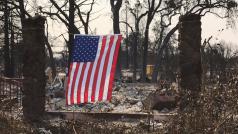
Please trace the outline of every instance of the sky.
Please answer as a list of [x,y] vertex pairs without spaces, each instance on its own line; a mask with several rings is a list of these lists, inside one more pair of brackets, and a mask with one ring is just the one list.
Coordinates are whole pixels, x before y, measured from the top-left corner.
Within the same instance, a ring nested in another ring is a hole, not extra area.
[[[227,20],[216,17],[215,15],[207,14],[206,16],[202,17],[201,21],[202,23],[202,39],[209,38],[210,36],[214,36],[211,40],[212,43],[218,43],[222,40],[223,40],[229,44],[232,44],[232,48],[234,49],[238,49],[238,29],[235,28],[237,27],[227,27]],[[97,4],[95,6],[93,10],[93,17],[91,18],[96,18],[96,19],[90,22],[90,27],[93,32],[96,28],[96,34],[109,34],[113,33],[112,26],[111,12],[109,0],[97,0]],[[67,31],[64,25],[56,21],[52,22],[49,18],[48,21],[48,25],[51,36],[52,36],[56,37],[51,41],[54,46],[54,51],[59,51],[63,49],[64,44],[63,42],[63,38],[57,38],[60,34],[68,32]],[[38,0],[37,4],[40,5],[47,3],[47,0],[42,0],[40,1]],[[178,23],[178,19],[174,19],[173,23],[172,23],[171,27]],[[122,25],[121,24],[122,32],[124,27],[123,25]],[[126,18],[123,16],[121,16],[121,19]],[[66,39],[67,38],[67,34],[65,34]],[[238,22],[238,19],[235,21]],[[238,25],[238,23],[235,24]]]

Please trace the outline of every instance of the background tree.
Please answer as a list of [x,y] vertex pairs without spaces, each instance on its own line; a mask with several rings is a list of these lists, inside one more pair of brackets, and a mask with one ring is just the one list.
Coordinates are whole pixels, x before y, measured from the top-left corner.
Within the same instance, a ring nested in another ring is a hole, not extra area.
[[[47,15],[53,20],[54,20],[54,16],[64,24],[68,31],[68,39],[66,42],[66,43],[68,47],[69,54],[68,63],[68,67],[69,65],[71,56],[71,52],[74,36],[74,34],[78,34],[80,33],[79,29],[83,26],[84,32],[86,34],[90,33],[89,32],[89,25],[91,14],[93,10],[93,6],[96,2],[96,0],[88,1],[76,1],[72,0],[66,1],[60,1],[50,0],[50,4],[51,4],[50,8],[40,7],[40,12]],[[82,11],[82,7],[88,7],[90,8],[86,11]],[[55,10],[56,10],[56,12],[52,12]]]
[[9,23],[10,9],[8,5],[8,4],[7,0],[4,0],[4,72],[5,70],[4,74],[5,76],[10,77],[12,76],[11,64],[10,53],[10,49],[9,34]]
[[[19,27],[22,27],[18,30],[21,30],[19,31],[22,35],[23,36],[25,28],[23,21],[27,18],[28,18],[32,17],[29,12],[24,8],[26,8],[25,3],[25,1],[23,0],[18,0],[20,1],[15,2],[17,1],[8,1],[11,6],[12,4],[13,9],[15,9],[16,10],[15,17],[13,17],[19,19],[21,23],[20,23]],[[53,52],[51,47],[48,41],[48,35],[43,39],[45,40],[45,44],[49,52],[50,61],[50,65],[52,69],[52,76],[55,77],[56,75],[56,69],[54,61]],[[16,56],[11,56],[12,58]],[[37,4],[36,6],[38,6]],[[13,61],[12,63],[14,63]],[[19,54],[19,51],[18,52]]]
[[141,30],[141,25],[140,25],[144,17],[146,16],[147,12],[146,10],[145,12],[142,6],[142,3],[138,0],[134,4],[134,5],[128,2],[129,12],[131,16],[132,20],[133,20],[134,24],[130,24],[130,22],[128,21],[120,21],[120,23],[122,23],[129,27],[131,32],[130,36],[133,38],[128,37],[130,38],[130,41],[132,52],[131,56],[133,68],[133,79],[132,77],[133,82],[136,82],[137,71],[138,67],[138,54],[140,54],[139,50],[138,52],[138,47],[140,47],[142,40],[141,41],[142,37]]
[[[170,26],[172,22],[172,18],[175,16],[181,14],[177,11],[181,8],[181,5],[178,3],[176,7],[173,8],[175,9],[169,10],[166,12],[165,13],[161,12],[159,26],[157,29],[160,29],[160,31],[157,36],[160,37],[157,40],[156,61],[155,59],[154,69],[152,75],[152,82],[157,82],[157,80],[159,69],[158,69],[160,65],[164,50],[169,47],[167,45],[169,42],[171,37],[178,28],[178,25],[176,25],[171,29],[165,33],[165,30]],[[156,30],[155,28],[154,30]]]
[[[113,28],[114,34],[120,34],[120,19],[119,15],[122,4],[122,0],[110,0],[111,9],[113,16]],[[121,63],[120,59],[121,55],[121,46],[119,49],[119,54],[117,64],[116,70],[115,79],[120,79],[121,75]]]
[[133,16],[135,24],[134,25],[135,32],[133,32],[134,41],[133,42],[133,79],[134,83],[136,81],[137,73],[137,67],[138,63],[136,62],[138,62],[137,57],[139,40],[140,32],[140,23],[144,16],[145,17],[147,13],[147,11],[145,11],[141,13],[140,12],[141,7],[142,9],[141,5],[142,6],[140,2],[141,1],[137,1],[137,3],[135,3],[135,7],[130,9],[130,12]]
[[[237,7],[237,5],[235,1],[217,0],[212,1],[200,0],[196,0],[190,1],[186,0],[182,0],[180,1],[175,1],[175,3],[173,4],[170,4],[173,2],[168,1],[167,4],[169,6],[173,5],[172,8],[174,5],[177,5],[178,9],[176,10],[179,12],[178,16],[179,14],[186,15],[193,14],[197,14],[201,16],[205,16],[208,12],[209,13],[213,14],[221,18],[231,18],[234,13],[235,15],[235,8],[233,7]],[[155,64],[155,68],[153,72],[152,79],[153,83],[157,81],[158,71],[157,69],[160,62],[161,55],[166,47],[165,47],[168,43],[170,39],[170,38],[178,29],[178,24],[171,29],[163,40],[162,43],[161,47],[158,50],[158,56],[156,57],[157,59]],[[217,12],[219,8],[219,13],[217,13]],[[173,16],[171,17],[176,17],[174,16]]]
[[161,7],[162,3],[162,0],[159,0],[159,1],[157,4],[155,0],[148,0],[147,2],[148,10],[147,8],[148,13],[147,14],[147,18],[145,26],[144,38],[143,45],[143,58],[142,69],[142,73],[141,78],[143,83],[144,82],[146,81],[146,71],[147,61],[148,51],[148,47],[149,35],[150,25],[156,13],[160,11],[157,10]]

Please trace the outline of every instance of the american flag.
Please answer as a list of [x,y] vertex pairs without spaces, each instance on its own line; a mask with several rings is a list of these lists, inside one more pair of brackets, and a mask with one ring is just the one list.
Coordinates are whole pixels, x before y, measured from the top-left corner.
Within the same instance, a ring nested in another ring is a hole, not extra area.
[[112,95],[112,89],[117,60],[120,45],[122,38],[122,36],[118,34],[114,35],[104,35],[100,36],[84,35],[75,35],[74,40],[74,45],[72,51],[72,60],[70,63],[70,67],[69,71],[67,87],[66,92],[66,104],[69,105],[84,103],[91,103],[99,101],[103,101],[110,100]]

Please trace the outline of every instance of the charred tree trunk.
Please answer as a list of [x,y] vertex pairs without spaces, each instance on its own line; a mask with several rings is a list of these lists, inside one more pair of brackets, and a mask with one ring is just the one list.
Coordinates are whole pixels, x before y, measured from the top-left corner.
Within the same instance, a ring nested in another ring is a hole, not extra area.
[[113,30],[115,34],[120,34],[120,30],[119,21],[119,10],[114,9],[113,12]]
[[157,58],[155,63],[154,66],[153,72],[152,75],[152,82],[156,83],[157,81],[159,69],[160,62],[162,58],[163,52],[164,51],[160,49],[162,49],[162,45],[164,30],[166,28],[162,27],[161,26],[160,36],[158,42],[158,51],[156,55],[156,59]]
[[134,82],[138,81],[136,80],[137,74],[137,50],[138,38],[138,34],[137,32],[133,33],[134,37],[133,41],[134,39],[133,44],[133,82]]
[[[137,74],[137,65],[138,67],[137,58],[138,52],[137,52],[139,41],[140,31],[139,27],[140,21],[141,21],[143,17],[147,15],[147,12],[142,13],[144,14],[138,15],[139,11],[139,6],[137,6],[135,12],[134,12],[131,10],[130,10],[132,15],[134,16],[135,22],[135,32],[133,34],[133,56],[132,56],[133,58],[132,63],[133,61],[132,65],[133,63],[133,82],[134,82],[138,81],[136,80]],[[136,4],[139,5],[139,3]]]
[[11,23],[10,30],[11,34],[10,41],[10,73],[11,77],[14,77],[15,73],[15,65],[14,62],[15,64],[14,53],[14,48],[15,44],[14,39],[15,41],[15,34],[13,24],[14,26],[13,18],[11,14],[11,20],[10,25]]
[[85,34],[88,34],[90,32],[88,31],[89,27],[88,24],[85,24],[84,26]]
[[143,56],[142,71],[142,77],[141,78],[142,82],[146,82],[146,76],[147,78],[146,73],[147,62],[148,50],[148,46],[149,32],[149,25],[147,25],[146,28],[145,33],[145,37],[143,43]]
[[52,74],[53,80],[56,76],[56,70],[55,61],[53,56],[53,52],[49,42],[48,43],[48,39],[45,35],[44,40],[46,45],[49,53],[50,61],[50,66],[52,69]]
[[169,62],[168,64],[169,60],[169,47],[168,44],[165,48],[164,60],[164,64],[165,70],[164,71],[166,75],[165,76],[165,80],[168,81],[169,81],[170,77],[169,74],[170,76],[170,71],[172,70],[169,70]]
[[142,73],[141,78],[142,82],[146,82],[146,77],[147,79],[146,73],[147,65],[148,49],[149,37],[149,33],[150,25],[155,15],[158,11],[158,10],[162,3],[162,0],[159,0],[157,4],[156,4],[155,0],[148,0],[148,11],[147,15],[146,28],[144,33],[144,37],[145,37],[143,41],[143,58],[142,69]]
[[158,72],[159,70],[158,69],[161,62],[161,60],[163,53],[164,48],[165,48],[169,41],[171,36],[172,36],[177,29],[178,29],[179,25],[176,25],[175,27],[171,29],[164,39],[162,44],[160,48],[158,48],[158,54],[156,58],[157,58],[156,61],[156,63],[155,63],[153,72],[152,77],[152,82],[157,82]]
[[[128,37],[129,39],[128,32],[128,25],[126,25],[126,41],[125,39],[126,47],[126,68],[129,69],[130,67],[130,63],[131,57],[129,53],[129,41]],[[126,22],[128,22],[128,8],[126,4]]]
[[5,35],[4,40],[4,75],[7,77],[12,77],[11,68],[10,50],[9,34],[9,17],[10,13],[9,11],[10,9],[8,7],[8,1],[6,0],[4,0],[4,37]]
[[137,53],[137,48],[139,41],[138,43],[139,35],[139,21],[141,20],[136,19],[135,26],[135,33],[133,33],[133,82],[136,82],[137,80],[136,76],[137,78],[137,65],[138,67],[137,61],[137,57],[138,51]]
[[46,82],[45,73],[45,55],[44,28],[45,18],[38,16],[36,17],[30,18],[23,21],[24,23],[25,29],[22,31],[24,32],[23,37],[24,50],[23,61],[23,74],[24,78],[23,85],[23,90],[24,88],[23,95],[24,95],[22,105],[23,103],[23,114],[25,119],[29,121],[40,121],[41,118],[45,112],[45,86]]
[[[111,8],[111,10],[113,14],[113,28],[114,34],[120,34],[120,26],[119,17],[120,19],[119,14],[122,3],[122,0],[116,0],[118,1],[112,0],[110,0]],[[121,76],[121,62],[120,58],[121,56],[121,52],[122,50],[120,45],[118,59],[117,64],[115,76],[115,79],[119,80]]]
[[68,35],[69,36],[68,47],[69,54],[68,61],[68,69],[70,66],[70,62],[72,57],[71,53],[72,55],[72,48],[74,40],[74,35],[76,32],[74,27],[75,25],[74,26],[75,20],[75,8],[74,4],[75,6],[75,1],[73,0],[69,0],[69,20]]

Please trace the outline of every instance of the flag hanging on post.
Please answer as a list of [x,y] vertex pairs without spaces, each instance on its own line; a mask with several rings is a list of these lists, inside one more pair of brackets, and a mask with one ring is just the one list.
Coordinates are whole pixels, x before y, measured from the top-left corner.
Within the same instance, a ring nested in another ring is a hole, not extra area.
[[72,51],[72,61],[70,62],[70,66],[67,85],[66,94],[66,104],[69,105],[84,103],[91,103],[99,101],[103,101],[110,100],[112,95],[112,89],[117,60],[120,44],[122,39],[122,35],[117,34],[115,35],[104,35],[100,36],[86,35],[74,35],[74,45]]

